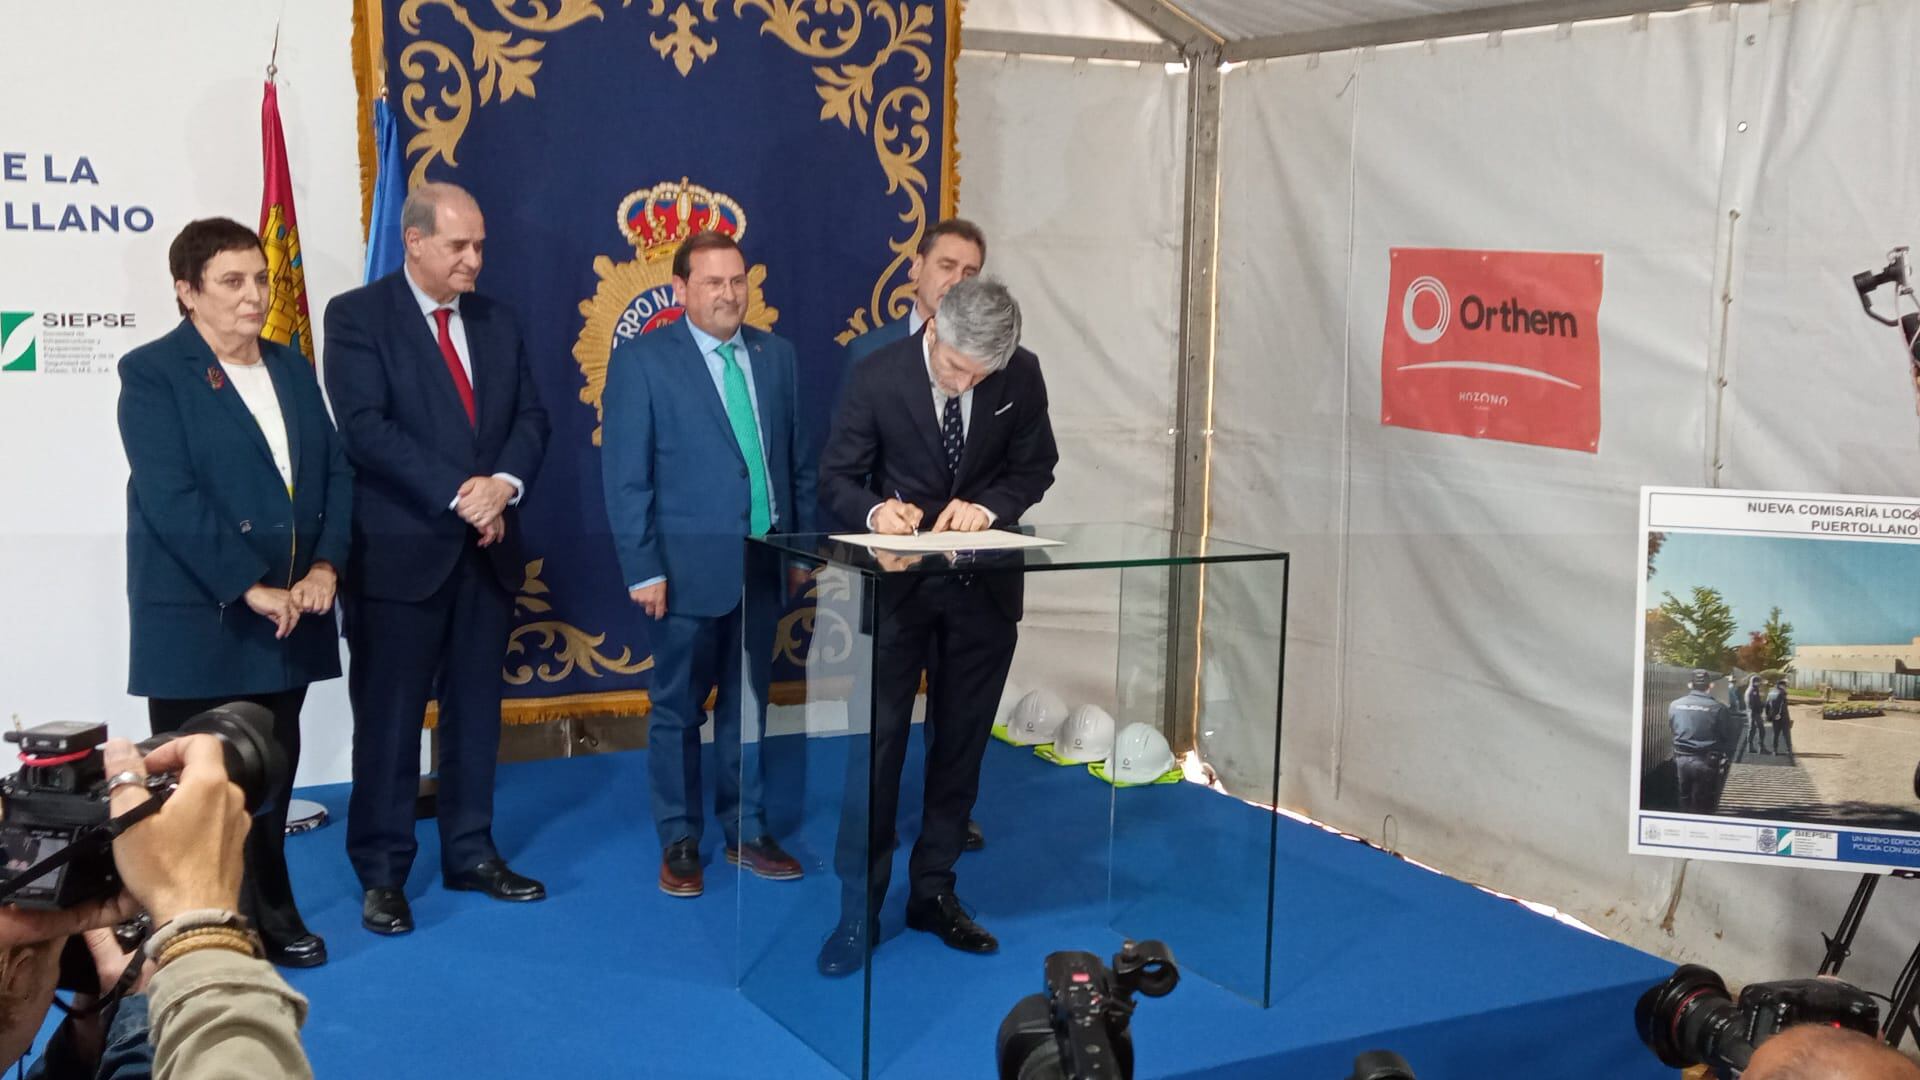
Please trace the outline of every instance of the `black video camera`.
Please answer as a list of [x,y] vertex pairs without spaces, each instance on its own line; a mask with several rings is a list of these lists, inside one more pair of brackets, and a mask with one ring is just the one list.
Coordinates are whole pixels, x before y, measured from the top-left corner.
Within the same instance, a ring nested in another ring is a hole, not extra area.
[[1868,992],[1833,978],[1794,979],[1747,985],[1735,1003],[1720,976],[1702,965],[1681,965],[1670,978],[1646,991],[1635,1005],[1635,1024],[1640,1037],[1665,1066],[1682,1069],[1703,1063],[1725,1078],[1745,1071],[1758,1044],[1787,1027],[1809,1023],[1827,1024],[1879,1037],[1878,1007]]
[[1093,954],[1076,950],[1050,953],[1044,960],[1045,993],[1022,998],[1001,1023],[997,1040],[998,1075],[1004,1080],[1128,1080],[1133,1074],[1133,1052],[1129,1026],[1136,991],[1149,997],[1162,997],[1174,988],[1180,977],[1170,948],[1156,940],[1124,943],[1110,970]]
[[[36,909],[61,909],[113,896],[122,888],[110,846],[118,830],[110,826],[109,790],[101,747],[107,736],[106,724],[63,720],[5,734],[5,740],[20,744],[22,768],[0,781],[0,857],[7,880],[0,882],[0,902]],[[248,813],[256,813],[281,796],[288,781],[285,754],[272,736],[272,715],[260,706],[242,702],[210,710],[191,718],[178,732],[160,735],[136,745],[143,755],[183,734],[212,733],[222,744],[228,778],[242,788]],[[163,773],[145,779],[156,808],[177,786],[177,777]]]

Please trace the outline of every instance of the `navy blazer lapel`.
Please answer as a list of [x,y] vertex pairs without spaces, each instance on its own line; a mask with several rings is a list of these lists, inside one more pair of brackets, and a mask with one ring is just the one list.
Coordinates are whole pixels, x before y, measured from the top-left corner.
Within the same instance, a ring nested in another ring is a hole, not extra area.
[[1005,367],[981,380],[974,388],[960,464],[955,479],[956,491],[980,465],[980,460],[989,437],[1006,418],[999,411],[1007,404],[1008,380]]
[[[470,369],[469,380],[475,403],[474,427],[479,431],[490,401],[501,396],[497,393],[501,379],[497,353],[503,351],[494,348],[493,325],[489,317],[490,310],[484,302],[475,302],[473,293],[462,296],[459,312],[467,340]],[[450,372],[447,382],[452,385]]]
[[215,399],[216,407],[243,430],[270,466],[274,468],[272,454],[263,431],[197,329],[189,321],[183,321],[179,334],[185,364],[193,371],[192,378],[199,384],[205,386]]
[[687,316],[683,315],[676,323],[655,332],[677,335],[676,352],[684,369],[684,378],[691,384],[695,398],[705,402],[710,417],[719,427],[724,442],[732,451],[737,460],[744,462],[721,396],[715,389],[704,355],[692,333],[692,326]]
[[290,381],[297,376],[287,369],[288,359],[263,341],[262,352],[280,408],[288,444],[290,488],[300,475],[301,447],[300,403]]
[[[394,315],[402,345],[414,354],[414,362],[422,366],[422,377],[430,384],[437,387],[436,395],[442,399],[444,406],[465,421],[466,412],[428,317],[423,314],[403,271],[397,271],[392,275]],[[469,357],[474,357],[473,336],[469,326]]]
[[946,469],[944,438],[939,418],[934,411],[931,376],[927,364],[922,336],[914,335],[910,338],[917,346],[909,352],[896,384],[901,396],[901,405],[914,428],[918,431],[935,467],[945,473]]
[[765,345],[763,341],[742,338],[746,340],[756,402],[762,452],[770,469],[774,456],[770,444],[775,436],[775,401],[779,395],[771,359],[765,355]]

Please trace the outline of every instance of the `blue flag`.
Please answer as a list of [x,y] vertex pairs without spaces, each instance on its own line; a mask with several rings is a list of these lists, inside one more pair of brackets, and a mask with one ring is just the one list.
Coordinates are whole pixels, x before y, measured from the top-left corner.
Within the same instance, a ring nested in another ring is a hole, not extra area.
[[374,103],[374,129],[377,157],[377,164],[367,241],[364,281],[371,282],[400,268],[403,261],[403,249],[400,220],[406,189],[404,175],[406,166],[401,154],[398,126],[391,110],[383,97]]

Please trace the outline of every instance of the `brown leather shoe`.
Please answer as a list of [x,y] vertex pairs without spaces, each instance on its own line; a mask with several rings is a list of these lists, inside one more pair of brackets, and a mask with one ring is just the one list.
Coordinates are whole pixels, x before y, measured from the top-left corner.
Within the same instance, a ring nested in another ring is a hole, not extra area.
[[729,863],[741,866],[757,876],[768,880],[794,880],[804,876],[801,864],[781,848],[769,834],[743,842],[738,848],[729,846],[725,853]]
[[659,888],[670,896],[691,898],[701,895],[704,887],[702,870],[699,859],[698,849],[693,839],[683,837],[670,845],[664,852],[659,877]]

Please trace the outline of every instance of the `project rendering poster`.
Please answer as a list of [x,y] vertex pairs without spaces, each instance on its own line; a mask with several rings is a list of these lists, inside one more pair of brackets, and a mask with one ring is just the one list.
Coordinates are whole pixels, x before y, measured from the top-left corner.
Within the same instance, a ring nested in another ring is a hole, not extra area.
[[1861,871],[1920,868],[1920,500],[1888,497],[1648,487],[1642,490],[1636,717],[1630,783],[1632,853]]

